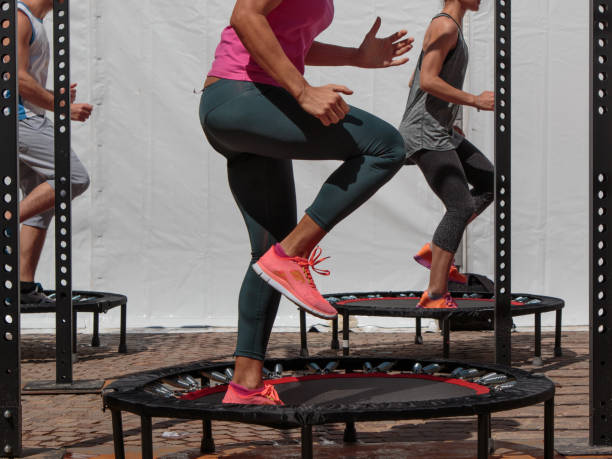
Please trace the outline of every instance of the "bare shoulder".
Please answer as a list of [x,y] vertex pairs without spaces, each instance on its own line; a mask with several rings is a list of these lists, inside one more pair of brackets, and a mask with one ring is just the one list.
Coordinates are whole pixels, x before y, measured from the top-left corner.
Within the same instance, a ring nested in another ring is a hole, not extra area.
[[28,43],[32,35],[32,26],[29,17],[22,11],[18,9],[17,20],[17,31],[19,39],[23,42],[26,38]]
[[432,21],[426,32],[424,43],[424,49],[426,49],[433,45],[438,46],[442,44],[446,47],[451,48],[455,46],[458,38],[458,31],[457,24],[451,18],[444,16],[439,16]]

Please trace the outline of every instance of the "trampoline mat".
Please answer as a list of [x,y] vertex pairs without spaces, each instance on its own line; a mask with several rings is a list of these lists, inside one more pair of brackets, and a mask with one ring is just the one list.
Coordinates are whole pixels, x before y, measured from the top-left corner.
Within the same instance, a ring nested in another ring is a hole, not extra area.
[[[462,315],[473,316],[488,312],[494,313],[495,307],[495,298],[455,298],[457,309],[440,309],[418,308],[417,305],[420,298],[411,296],[381,296],[379,297],[368,297],[345,299],[332,303],[341,315],[346,312],[350,314],[377,316],[416,317],[424,317],[441,319],[451,316],[458,316]],[[539,297],[537,304],[525,303],[512,300],[511,309],[514,316],[554,310],[564,307],[562,301],[555,302],[547,298]]]
[[[348,374],[316,375],[297,377],[290,377],[267,381],[275,386],[280,398],[287,405],[356,405],[370,403],[400,403],[451,399],[490,393],[488,387],[458,379],[425,375],[403,374],[392,375],[384,374],[374,374],[350,373]],[[184,399],[201,401],[214,404],[220,403],[228,386],[224,385],[205,389],[185,395]]]
[[[422,309],[417,307],[420,298],[416,297],[391,297],[389,298],[368,298],[345,300],[335,303],[336,306],[345,306],[349,307],[354,306],[377,308],[382,307],[390,309],[403,309],[407,308]],[[495,308],[495,300],[493,299],[454,298],[459,310],[472,311]],[[523,303],[512,300],[511,305],[514,307],[522,307],[527,306]],[[450,308],[445,311],[452,311]]]

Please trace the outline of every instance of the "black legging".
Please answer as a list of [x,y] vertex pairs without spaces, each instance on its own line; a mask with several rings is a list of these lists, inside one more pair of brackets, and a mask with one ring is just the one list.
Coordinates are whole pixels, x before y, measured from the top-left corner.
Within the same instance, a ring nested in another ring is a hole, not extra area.
[[251,254],[239,298],[239,316],[236,355],[263,360],[281,296],[250,268],[274,243],[283,239],[296,225],[297,216],[292,159],[309,160],[341,160],[341,164],[322,185],[316,198],[306,212],[323,230],[328,231],[366,201],[400,169],[404,161],[405,149],[403,138],[390,124],[362,110],[352,107],[344,120],[336,125],[325,127],[319,120],[305,112],[288,92],[279,87],[239,81],[221,80],[207,88],[202,95],[199,118],[210,145],[227,158],[229,185],[245,221],[251,244]]
[[412,158],[423,173],[430,187],[446,206],[446,213],[435,231],[432,242],[443,250],[456,253],[464,231],[472,216],[481,214],[493,200],[494,178],[494,166],[477,148],[466,139],[455,150],[445,151],[438,151],[424,150],[415,154]]

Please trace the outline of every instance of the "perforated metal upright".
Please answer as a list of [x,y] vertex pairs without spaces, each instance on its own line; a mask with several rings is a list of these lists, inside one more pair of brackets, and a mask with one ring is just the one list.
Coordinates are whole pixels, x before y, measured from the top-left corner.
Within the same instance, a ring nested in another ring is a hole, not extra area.
[[0,267],[1,310],[0,319],[0,456],[19,456],[21,452],[21,433],[22,417],[20,390],[20,327],[19,260],[18,255],[19,251],[18,158],[17,152],[18,138],[18,93],[16,39],[16,0],[0,0],[0,130],[2,137],[0,144],[0,175],[1,179],[0,220],[2,247]]
[[591,33],[592,37],[591,56],[591,89],[590,93],[592,110],[590,116],[590,184],[591,188],[590,211],[590,339],[590,436],[589,440],[591,445],[612,445],[612,357],[612,290],[609,285],[612,280],[612,240],[610,236],[612,229],[612,206],[610,202],[612,191],[611,185],[612,179],[612,118],[610,112],[610,98],[612,94],[612,55],[610,27],[612,0],[591,0]]
[[512,324],[511,301],[511,145],[511,0],[495,0],[495,96],[496,100],[495,117],[495,220],[495,289],[496,305],[495,318],[496,364],[511,365],[511,330]]
[[69,19],[69,0],[54,0],[53,6],[54,66],[54,99],[55,153],[55,183],[56,191],[55,214],[56,297],[56,384],[68,384],[73,382],[72,356],[73,348],[73,339],[72,326],[73,320],[71,254],[71,194],[70,171],[71,132],[70,127],[70,42]]

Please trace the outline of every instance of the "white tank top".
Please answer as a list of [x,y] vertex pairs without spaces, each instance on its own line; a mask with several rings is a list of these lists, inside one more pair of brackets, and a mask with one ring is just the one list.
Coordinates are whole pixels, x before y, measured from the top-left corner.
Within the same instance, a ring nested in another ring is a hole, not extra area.
[[[22,2],[18,2],[18,9],[24,13],[30,20],[32,31],[32,36],[30,40],[30,47],[28,67],[28,73],[44,88],[46,87],[50,57],[50,48],[49,43],[45,29],[43,25],[43,21],[34,16],[26,5]],[[36,116],[45,116],[45,110],[19,97],[19,120],[30,118]]]

